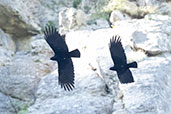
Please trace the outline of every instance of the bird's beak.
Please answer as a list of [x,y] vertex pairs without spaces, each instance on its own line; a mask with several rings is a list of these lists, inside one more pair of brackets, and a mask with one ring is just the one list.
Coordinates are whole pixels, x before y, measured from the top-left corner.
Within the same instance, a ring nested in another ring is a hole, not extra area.
[[51,57],[50,60],[55,61],[56,61],[56,58],[55,57]]
[[110,70],[115,70],[115,68],[114,67],[110,67],[109,71]]
[[113,68],[111,66],[109,70],[112,70]]

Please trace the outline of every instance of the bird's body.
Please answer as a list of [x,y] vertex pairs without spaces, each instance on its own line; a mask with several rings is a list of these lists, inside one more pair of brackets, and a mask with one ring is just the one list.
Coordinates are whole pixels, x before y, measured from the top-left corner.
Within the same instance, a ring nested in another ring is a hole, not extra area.
[[74,51],[69,52],[68,48],[64,39],[64,36],[61,36],[56,29],[56,28],[48,26],[49,27],[46,27],[44,32],[45,38],[45,39],[54,52],[54,56],[50,58],[51,60],[56,61],[57,61],[58,65],[59,82],[60,86],[66,90],[72,90],[74,87],[74,70],[73,63],[71,57],[80,57],[80,53],[78,49],[72,50]]
[[110,40],[110,44],[109,47],[112,59],[114,63],[114,66],[109,69],[112,70],[116,71],[119,79],[121,83],[129,83],[134,82],[134,81],[131,71],[130,72],[129,68],[137,68],[137,62],[134,62],[127,64],[125,52],[124,54],[124,50],[122,46],[120,37],[114,36],[116,37],[114,37]]

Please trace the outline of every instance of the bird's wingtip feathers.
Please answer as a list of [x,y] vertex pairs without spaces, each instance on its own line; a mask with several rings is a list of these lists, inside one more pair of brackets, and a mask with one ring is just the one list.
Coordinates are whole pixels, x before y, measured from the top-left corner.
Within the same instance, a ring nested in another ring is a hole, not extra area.
[[121,39],[119,35],[115,35],[111,37],[113,38],[110,39],[109,47],[111,48],[113,44],[120,43],[121,43]]
[[59,86],[60,84],[62,89],[63,87],[65,91],[72,91],[73,89],[74,87],[75,89],[74,82],[74,81],[70,83],[63,83],[59,82]]
[[55,34],[59,34],[56,28],[56,27],[48,25],[47,25],[44,30],[43,32],[45,36],[44,38],[47,39],[48,37],[49,36]]

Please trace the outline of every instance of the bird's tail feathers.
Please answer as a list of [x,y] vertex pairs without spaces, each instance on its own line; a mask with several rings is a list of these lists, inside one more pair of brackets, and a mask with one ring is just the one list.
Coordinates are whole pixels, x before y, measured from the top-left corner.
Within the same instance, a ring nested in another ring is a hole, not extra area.
[[81,55],[79,50],[77,49],[74,50],[70,52],[68,53],[70,53],[70,57],[80,57],[80,55]]
[[138,64],[137,66],[137,62],[133,62],[128,64],[128,68],[137,68]]

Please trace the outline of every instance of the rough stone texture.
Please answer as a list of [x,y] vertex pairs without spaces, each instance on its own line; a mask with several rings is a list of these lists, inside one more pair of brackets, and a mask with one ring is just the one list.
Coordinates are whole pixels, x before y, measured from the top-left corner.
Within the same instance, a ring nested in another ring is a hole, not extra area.
[[[157,114],[155,113],[164,114],[169,114],[171,111],[170,107],[166,107],[166,105],[170,106],[170,97],[168,93],[170,93],[170,83],[170,79],[171,73],[169,69],[171,64],[170,57],[171,46],[170,43],[171,42],[170,25],[171,24],[170,17],[166,16],[156,15],[148,15],[145,19],[139,20],[126,21],[118,22],[115,25],[115,32],[119,34],[124,38],[126,38],[122,40],[124,45],[124,42],[135,48],[146,51],[151,56],[155,56],[162,53],[167,53],[165,54],[160,56],[149,58],[146,57],[141,60],[138,64],[138,70],[132,69],[135,80],[135,83],[128,85],[120,85],[120,89],[123,91],[123,95],[122,102],[124,106],[124,108],[120,110],[116,110],[113,114],[119,114],[117,113],[128,114],[138,114],[136,113],[145,114]],[[165,102],[164,97],[168,98]],[[166,88],[163,90],[166,92],[163,92],[162,88]]]
[[[46,25],[50,19],[51,23],[57,25],[58,16],[58,12],[68,6],[72,6],[72,1],[65,0],[61,2],[60,0],[30,0],[26,1],[22,0],[0,0],[0,85],[0,114],[13,114],[18,113],[39,114],[48,114],[52,113],[59,114],[63,113],[78,114],[112,114],[158,114],[170,114],[171,110],[170,106],[171,98],[170,94],[171,90],[170,78],[171,74],[170,70],[171,64],[171,18],[167,16],[155,15],[147,15],[144,19],[138,20],[129,20],[117,21],[114,26],[114,29],[108,28],[106,21],[100,19],[96,21],[97,25],[89,25],[86,30],[82,30],[68,33],[66,36],[66,41],[70,50],[77,48],[81,51],[81,58],[72,59],[75,67],[75,89],[69,93],[60,88],[58,82],[57,63],[49,60],[53,53],[43,38],[43,35],[32,36],[38,33],[37,30]],[[109,39],[115,34],[121,35],[123,46],[124,47],[128,62],[136,60],[138,63],[138,69],[131,69],[136,83],[128,84],[120,84],[115,72],[108,70],[113,64],[110,55],[108,47]],[[159,7],[161,14],[169,14],[170,4],[163,2]],[[82,0],[82,5],[86,6],[85,2],[93,4],[91,8],[93,8],[99,5],[96,1],[86,1]],[[137,12],[138,11],[135,3],[126,8],[131,12],[133,6]],[[145,1],[149,3],[155,3],[155,1]],[[28,50],[23,52],[17,52],[20,50]],[[100,28],[104,28],[106,29],[95,30]]]
[[[20,37],[31,36],[36,33],[33,33],[37,31],[35,30],[38,29],[38,25],[36,23],[35,19],[36,18],[32,19],[33,17],[32,12],[28,11],[29,7],[29,4],[26,4],[21,1],[13,0],[15,1],[7,0],[6,1],[0,0],[0,15],[1,17],[0,26],[5,32],[10,34],[14,36],[15,37]],[[30,17],[27,16],[31,15],[30,16]],[[33,2],[32,5],[34,4]],[[30,4],[31,6],[31,3]]]
[[[37,99],[34,105],[30,107],[29,106],[28,113],[30,114],[39,113],[43,114],[52,113],[59,114],[63,113],[78,114],[82,113],[86,114],[93,113],[106,113],[110,114],[112,111],[112,97],[111,95],[107,95],[105,91],[105,86],[100,78],[98,78],[96,74],[95,75],[92,71],[88,71],[89,75],[83,75],[83,77],[77,77],[82,75],[77,75],[76,79],[77,79],[76,83],[76,87],[74,91],[70,92],[66,92],[62,89],[60,87],[58,84],[58,80],[56,75],[57,73],[56,71],[53,75],[48,75],[41,80],[40,85],[37,92]],[[84,78],[86,80],[81,80]]]
[[61,9],[68,6],[69,7],[73,6],[72,5],[73,0],[69,1],[65,0],[62,1],[58,0],[48,0],[50,1],[42,0],[26,0],[28,1],[22,0],[0,0],[0,17],[1,15],[0,27],[3,28],[4,31],[15,36],[16,37],[23,37],[31,35],[31,36],[38,32],[37,30],[40,30],[40,27],[43,27],[50,21],[54,22],[55,25],[58,25],[58,14]]
[[142,8],[146,7],[150,10],[149,11],[154,9],[155,13],[166,15],[169,15],[170,17],[171,13],[171,2],[166,0],[137,0],[136,4],[141,8],[142,6]]
[[[114,110],[113,114],[134,114],[138,113],[143,114],[170,113],[170,108],[165,106],[165,104],[170,105],[170,99],[165,101],[164,98],[169,97],[170,90],[169,77],[171,72],[169,70],[171,64],[170,61],[170,56],[171,56],[168,52],[160,56],[152,57],[148,57],[144,55],[143,59],[138,60],[138,69],[131,69],[132,72],[135,79],[135,83],[129,84],[119,84],[116,73],[108,70],[112,63],[108,47],[109,40],[113,34],[119,33],[112,29],[100,29],[102,30],[91,31],[85,30],[83,31],[71,32],[67,34],[66,41],[68,45],[70,50],[77,48],[81,51],[81,59],[73,59],[74,64],[75,68],[75,77],[76,88],[71,92],[66,92],[58,86],[57,72],[53,72],[42,79],[38,88],[36,95],[37,100],[36,100],[35,104],[28,108],[28,113],[59,113],[77,113],[85,113],[83,114],[94,113],[111,113],[110,111]],[[131,52],[133,53],[132,56],[128,56],[129,61],[138,59],[137,58],[133,59],[137,52],[130,49],[131,45],[128,44],[132,42],[133,45],[133,40],[127,42],[127,37],[122,37],[123,45],[126,50],[127,56]],[[107,84],[109,88],[108,90],[110,94],[106,94],[105,88],[105,84]],[[146,28],[146,25],[140,25],[137,20],[138,25],[143,29]],[[166,22],[166,20],[159,20],[164,18],[159,17],[157,21]],[[114,102],[112,109],[109,105]],[[156,24],[154,23],[148,26],[156,26]],[[124,32],[120,28],[120,32]],[[136,40],[140,37],[135,37]],[[140,38],[145,39],[145,36]],[[129,35],[127,32],[125,36]],[[130,20],[126,23],[129,24]],[[90,100],[84,100],[85,99],[92,99]],[[94,72],[93,69],[97,69]],[[107,102],[101,102],[105,100]],[[152,33],[157,34],[157,32]],[[113,98],[110,96],[115,96]],[[106,110],[111,110],[108,112]],[[136,21],[134,20],[132,23]],[[158,29],[154,30],[158,31]],[[167,47],[169,51],[169,47]],[[98,110],[96,109],[98,106]],[[152,30],[151,28],[148,29]]]
[[130,20],[131,19],[127,14],[123,14],[122,12],[118,10],[114,10],[114,12],[113,10],[110,16],[110,19],[109,19],[112,24],[114,24],[114,22],[124,20]]
[[[27,107],[31,104],[36,100],[35,94],[41,77],[52,71],[55,67],[54,63],[51,62],[48,57],[39,55],[32,55],[28,53],[18,52],[19,53],[15,54],[11,61],[10,60],[9,64],[2,67],[0,67],[0,92],[7,96],[12,98],[12,100],[10,103],[14,104],[12,106],[16,111],[17,112],[23,108]],[[48,62],[47,60],[48,58]]]
[[5,32],[0,29],[0,47],[2,47],[9,50],[13,52],[15,51],[15,44],[13,40],[8,34],[4,33]]
[[86,23],[85,15],[83,11],[81,10],[77,10],[73,8],[68,8],[66,9],[65,9],[59,13],[59,29],[61,34],[65,34],[70,31],[72,30],[76,30],[76,29],[80,28],[81,25],[85,25]]
[[81,2],[80,6],[82,10],[85,10],[83,11],[89,14],[93,14],[92,13],[96,12],[96,10],[98,10],[105,6],[109,1],[110,0],[81,0]]
[[[167,94],[171,92],[170,86],[171,77],[170,79],[171,74],[170,70],[171,64],[170,58],[171,56],[170,54],[166,54],[161,56],[148,58],[138,64],[138,70],[134,70],[133,74],[135,79],[135,83],[128,85],[121,85],[120,87],[123,91],[124,97],[123,95],[122,101],[123,99],[124,109],[120,112],[122,112],[122,114],[158,114],[169,114],[171,111],[170,107],[166,107],[171,105],[170,104],[171,100],[170,98],[170,94]],[[121,113],[117,111],[112,114],[116,114]],[[167,98],[167,100],[165,99],[163,98]]]
[[48,0],[50,1],[42,0],[26,0],[28,1],[22,0],[0,0],[0,28],[7,33],[11,35],[14,40],[16,44],[16,50],[19,51],[30,51],[31,49],[29,43],[30,45],[30,37],[34,35],[39,34],[41,29],[43,29],[46,24],[50,23],[55,25],[58,26],[58,15],[59,11],[65,7],[71,7],[73,1],[71,0],[70,1],[64,0],[63,1],[59,0]]
[[157,5],[162,4],[160,3],[167,1],[165,0],[136,0],[137,4],[140,6],[144,6],[153,5]]
[[0,29],[0,66],[3,66],[9,63],[11,58],[14,53],[15,49],[15,44],[11,37],[10,36],[6,34]]
[[[1,44],[0,49],[2,63],[0,69],[0,93],[3,93],[4,97],[3,96],[0,105],[0,111],[4,114],[11,114],[18,113],[18,111],[24,111],[30,105],[35,102],[35,93],[37,89],[37,87],[39,83],[40,78],[53,70],[57,68],[56,65],[56,61],[55,63],[49,60],[50,56],[52,55],[52,51],[47,44],[44,39],[41,38],[44,36],[40,35],[36,36],[32,38],[31,43],[31,49],[32,49],[31,53],[25,52],[20,52],[14,53],[11,49],[14,43],[13,40],[1,31],[1,36],[0,40]],[[4,111],[7,110],[9,111]]]
[[0,103],[1,101],[0,106],[0,113],[3,114],[14,114],[15,112],[15,110],[13,109],[9,100],[10,98],[8,96],[4,95],[1,93],[0,94]]
[[33,61],[32,61],[28,58],[30,57],[24,56],[15,55],[15,56],[12,61],[10,65],[3,67],[0,68],[0,72],[1,76],[0,79],[0,84],[2,88],[0,88],[0,89],[3,93],[14,97],[20,99],[24,100],[33,99],[34,97],[34,92],[36,91],[36,87],[38,83],[38,77],[36,77],[35,64],[34,66]]
[[102,19],[98,19],[93,23],[95,24],[90,23],[92,22],[88,20],[87,23],[91,22],[89,23],[91,24],[87,24],[86,26],[81,26],[79,30],[96,30],[100,29],[109,28],[110,26],[109,27],[109,22],[107,20],[100,18]]
[[171,16],[171,2],[166,3],[168,2],[164,2],[160,4],[158,8],[160,13],[162,14]]
[[46,74],[51,72],[57,68],[57,66],[56,62],[49,60],[51,59],[49,58],[53,56],[53,52],[52,50],[44,39],[41,39],[45,36],[41,35],[36,35],[38,36],[33,37],[31,41],[31,56],[32,60],[36,63],[36,69],[38,69],[39,77],[46,75]]
[[[170,19],[166,16],[159,16],[153,15],[150,20],[146,20],[146,19],[121,22],[116,23],[116,29],[104,29],[93,31],[84,30],[80,31],[72,32],[68,33],[66,37],[66,41],[68,45],[70,50],[77,48],[81,51],[81,59],[73,59],[74,64],[75,68],[75,77],[76,88],[71,92],[66,92],[58,86],[57,72],[53,72],[42,79],[38,88],[36,95],[37,100],[36,100],[35,104],[28,108],[28,113],[63,113],[82,113],[86,114],[91,113],[112,113],[110,112],[106,112],[106,109],[113,111],[113,114],[138,114],[136,113],[145,114],[154,114],[158,113],[165,114],[163,113],[169,114],[171,111],[171,109],[165,105],[170,106],[170,95],[168,94],[171,91],[169,82],[171,73],[169,69],[171,64],[170,53],[169,54],[170,46],[163,45],[162,40],[155,45],[162,45],[161,48],[156,48],[164,54],[162,54],[157,56],[153,55],[155,57],[147,57],[144,51],[138,50],[134,50],[139,43],[144,41],[147,37],[141,36],[140,42],[138,36],[134,35],[137,29],[140,33],[145,31],[147,35],[151,32],[155,35],[167,33],[167,37],[165,39],[170,39],[170,29],[161,29],[164,28],[168,28],[170,25]],[[119,32],[122,37],[123,46],[127,55],[128,62],[135,60],[139,61],[138,62],[138,69],[131,69],[132,72],[135,79],[135,83],[129,84],[119,84],[116,73],[108,70],[111,65],[113,64],[110,55],[108,47],[109,40],[111,36]],[[109,94],[106,93],[105,88],[106,83],[108,87]],[[145,51],[147,46],[142,46],[141,49]],[[104,98],[106,102],[102,105],[101,103]],[[150,47],[149,50],[153,52],[154,48]],[[113,102],[113,108],[108,106]],[[164,42],[169,44],[169,40]],[[101,110],[96,111],[96,107]],[[132,55],[128,56],[131,51]],[[152,40],[151,36],[148,40]],[[84,101],[84,99],[92,99],[88,100]],[[123,24],[124,25],[128,28],[124,28]],[[162,35],[158,38],[163,38]],[[122,24],[123,29],[120,28]],[[130,29],[131,25],[134,26]],[[131,40],[132,37],[135,40]],[[137,53],[140,56],[136,56]],[[169,98],[166,101],[165,98]],[[93,105],[89,105],[93,102]],[[59,108],[53,108],[57,106]],[[144,24],[145,22],[149,25]],[[143,57],[138,57],[143,55]],[[116,96],[112,98],[111,96]]]
[[24,101],[20,99],[17,99],[5,94],[0,93],[0,103],[1,101],[0,106],[0,114],[19,114],[17,113],[21,110],[24,111],[26,107],[28,107],[31,103],[33,101]]
[[[49,113],[54,113],[58,114],[65,113],[77,114],[82,113],[86,114],[93,113],[105,113],[109,114],[112,113],[112,105],[114,101],[113,100],[112,94],[114,94],[110,89],[111,93],[109,94],[106,93],[106,84],[103,80],[105,79],[98,77],[102,75],[97,72],[93,71],[91,66],[92,66],[97,69],[98,66],[94,66],[95,60],[94,62],[95,58],[94,53],[91,57],[90,53],[94,52],[95,50],[90,51],[91,46],[93,45],[89,43],[92,42],[91,38],[93,38],[92,34],[89,38],[89,34],[92,32],[90,31],[83,31],[78,32],[72,32],[68,34],[67,33],[66,41],[70,50],[77,48],[81,51],[81,58],[79,58],[73,59],[74,66],[75,70],[75,86],[76,88],[71,92],[66,92],[62,89],[60,87],[58,84],[58,74],[56,71],[51,74],[50,74],[45,77],[43,77],[38,88],[38,90],[36,94],[36,99],[37,97],[35,104],[28,108],[28,113],[32,114],[33,113],[40,113],[44,114]],[[115,91],[111,85],[110,88]],[[81,34],[83,37],[78,38]],[[111,83],[112,86],[115,83]],[[44,108],[44,107],[48,107],[49,108]],[[85,47],[87,46],[88,48]],[[54,108],[57,107],[59,108]]]
[[[9,104],[5,107],[0,107],[2,111],[5,114],[12,114],[16,113],[23,108],[29,104],[29,105],[34,102],[35,98],[34,96],[38,83],[40,79],[37,76],[36,78],[36,73],[38,74],[35,68],[36,64],[35,66],[31,60],[30,60],[28,56],[20,55],[15,55],[13,59],[13,60],[10,61],[9,64],[2,67],[0,67],[0,92],[4,94],[7,98],[6,99],[7,101],[0,102],[4,104]],[[8,111],[5,111],[6,110]]]
[[155,15],[149,15],[144,19],[140,20],[124,21],[116,23],[115,24],[115,28],[114,28],[117,33],[124,37],[128,44],[138,49],[142,49],[146,51],[150,51],[148,52],[152,54],[163,52],[171,51],[171,43],[170,45],[171,39],[170,31],[171,29],[171,18],[167,16]]

